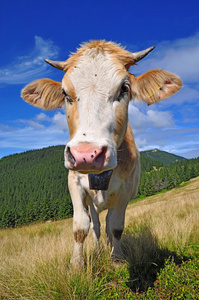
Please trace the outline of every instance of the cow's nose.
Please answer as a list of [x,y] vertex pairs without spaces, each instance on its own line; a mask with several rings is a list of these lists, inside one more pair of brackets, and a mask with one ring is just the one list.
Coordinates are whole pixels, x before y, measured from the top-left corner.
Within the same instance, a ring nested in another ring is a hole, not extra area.
[[108,147],[99,147],[89,143],[81,143],[77,146],[73,147],[67,147],[66,151],[66,155],[67,155],[69,161],[75,169],[80,170],[88,170],[92,171],[97,170],[101,170],[104,164],[106,158],[107,148]]

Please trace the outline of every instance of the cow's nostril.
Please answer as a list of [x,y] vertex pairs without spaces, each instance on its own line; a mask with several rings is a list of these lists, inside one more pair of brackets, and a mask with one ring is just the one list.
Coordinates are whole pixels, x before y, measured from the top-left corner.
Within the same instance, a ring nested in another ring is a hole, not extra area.
[[99,155],[98,154],[95,160],[96,162],[103,161],[105,160],[107,149],[107,147],[103,147],[102,150],[101,154],[100,152]]
[[72,165],[74,165],[76,161],[70,150],[70,147],[67,147],[66,153],[69,161]]

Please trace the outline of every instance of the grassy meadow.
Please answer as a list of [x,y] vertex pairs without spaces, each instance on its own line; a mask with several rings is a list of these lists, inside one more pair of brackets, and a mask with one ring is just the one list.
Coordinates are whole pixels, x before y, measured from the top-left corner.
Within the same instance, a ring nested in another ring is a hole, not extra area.
[[110,258],[110,248],[106,245],[105,226],[105,211],[100,215],[102,227],[101,246],[98,252],[93,249],[91,233],[85,243],[85,269],[73,272],[69,263],[73,247],[72,218],[60,221],[41,223],[14,229],[0,229],[0,300],[31,299],[39,300],[94,299],[199,299],[199,177],[175,189],[129,204],[126,215],[125,228],[122,240],[122,244],[125,255],[125,261],[118,266],[112,265]]

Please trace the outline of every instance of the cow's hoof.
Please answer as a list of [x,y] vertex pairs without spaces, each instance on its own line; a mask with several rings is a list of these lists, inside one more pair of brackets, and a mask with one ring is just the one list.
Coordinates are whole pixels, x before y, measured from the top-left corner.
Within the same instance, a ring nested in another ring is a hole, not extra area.
[[111,264],[112,266],[117,268],[121,266],[121,264],[123,264],[125,260],[123,256],[123,254],[119,254],[113,253],[111,255]]

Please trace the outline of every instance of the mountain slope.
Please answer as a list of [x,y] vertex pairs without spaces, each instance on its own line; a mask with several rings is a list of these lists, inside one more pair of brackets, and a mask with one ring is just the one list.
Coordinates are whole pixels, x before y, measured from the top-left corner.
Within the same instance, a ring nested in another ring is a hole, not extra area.
[[172,164],[170,163],[175,163],[179,161],[184,160],[185,158],[180,156],[163,151],[157,149],[154,149],[150,150],[142,151],[141,154],[143,156],[145,156],[149,158],[154,160],[159,161],[167,165]]

